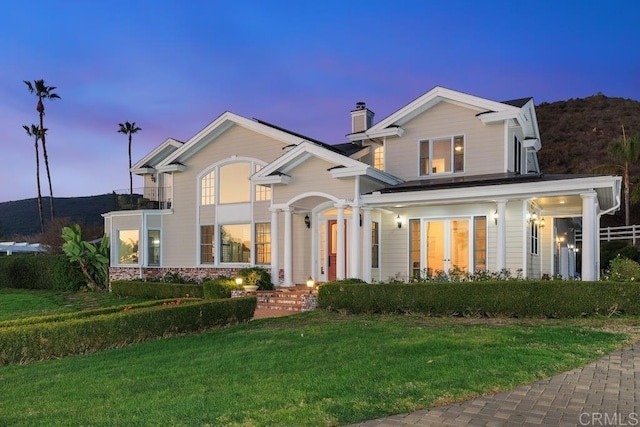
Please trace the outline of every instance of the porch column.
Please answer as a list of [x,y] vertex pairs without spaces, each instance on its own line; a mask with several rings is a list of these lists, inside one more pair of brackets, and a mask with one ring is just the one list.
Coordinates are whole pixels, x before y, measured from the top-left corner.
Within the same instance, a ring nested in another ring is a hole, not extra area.
[[279,256],[278,239],[278,211],[274,208],[271,212],[271,276],[271,280],[274,285],[280,285],[279,270],[279,261],[278,254]]
[[506,200],[496,200],[497,220],[496,257],[496,271],[499,272],[506,269]]
[[582,199],[582,269],[581,276],[583,281],[594,281],[598,279],[599,272],[599,268],[597,256],[597,246],[599,243],[599,225],[596,212],[597,200],[595,192],[591,192],[580,195]]
[[368,283],[371,283],[372,277],[371,273],[372,265],[372,239],[371,216],[371,208],[367,207],[363,207],[363,228],[362,226],[363,238],[362,250],[363,256],[362,261],[363,269],[362,280]]
[[348,246],[351,254],[350,259],[349,277],[361,277],[361,252],[360,231],[360,213],[358,205],[352,205],[352,226]]
[[339,280],[345,278],[345,240],[344,217],[344,207],[340,204],[337,208],[337,244],[336,265],[336,278]]
[[285,228],[284,233],[284,280],[281,286],[289,287],[294,286],[293,279],[293,264],[292,253],[293,255],[292,246],[293,242],[292,237],[292,208],[288,207],[283,209],[285,216],[284,224]]

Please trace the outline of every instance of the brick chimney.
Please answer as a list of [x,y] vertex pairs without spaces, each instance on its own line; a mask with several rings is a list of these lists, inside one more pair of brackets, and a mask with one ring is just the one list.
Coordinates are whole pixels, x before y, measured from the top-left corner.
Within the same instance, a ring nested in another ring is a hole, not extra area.
[[374,113],[366,107],[365,102],[357,102],[355,109],[351,111],[352,125],[351,133],[357,133],[362,132],[370,128],[373,124]]

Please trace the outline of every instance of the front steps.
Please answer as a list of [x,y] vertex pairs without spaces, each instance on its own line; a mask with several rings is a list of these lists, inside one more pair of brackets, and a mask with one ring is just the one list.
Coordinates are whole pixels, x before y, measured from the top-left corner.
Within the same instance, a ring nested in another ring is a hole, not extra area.
[[317,291],[311,291],[305,287],[296,287],[294,288],[276,288],[275,290],[265,291],[247,292],[248,295],[255,295],[257,298],[257,309],[280,310],[294,312],[313,311],[317,306]]

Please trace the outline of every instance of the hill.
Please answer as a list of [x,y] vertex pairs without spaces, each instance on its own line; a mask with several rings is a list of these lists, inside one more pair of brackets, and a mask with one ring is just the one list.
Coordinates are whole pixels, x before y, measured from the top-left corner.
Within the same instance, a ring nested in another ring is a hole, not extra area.
[[[94,196],[65,198],[54,198],[56,214],[56,218],[69,218],[71,222],[76,222],[85,226],[100,226],[104,223],[101,214],[114,210],[117,205],[116,197],[112,194]],[[11,240],[16,236],[32,236],[40,232],[37,203],[35,198],[0,203],[0,240]],[[43,197],[43,212],[46,219],[49,215],[50,197]]]

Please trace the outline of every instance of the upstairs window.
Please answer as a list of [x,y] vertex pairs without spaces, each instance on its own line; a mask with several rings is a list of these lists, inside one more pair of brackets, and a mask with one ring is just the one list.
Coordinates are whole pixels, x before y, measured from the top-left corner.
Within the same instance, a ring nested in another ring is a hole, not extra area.
[[262,168],[262,166],[250,160],[225,163],[212,168],[209,172],[200,179],[200,202],[201,206],[219,204],[246,203],[254,201],[262,201],[271,199],[271,188],[267,186],[253,185],[250,180],[251,175]]
[[384,146],[379,146],[374,149],[373,154],[373,164],[374,168],[375,168],[382,171],[384,170]]
[[215,204],[215,170],[209,173],[202,178],[201,183],[201,205],[210,205]]
[[464,136],[460,136],[424,140],[420,142],[420,175],[434,175],[444,173],[464,172],[464,153],[465,149]]

